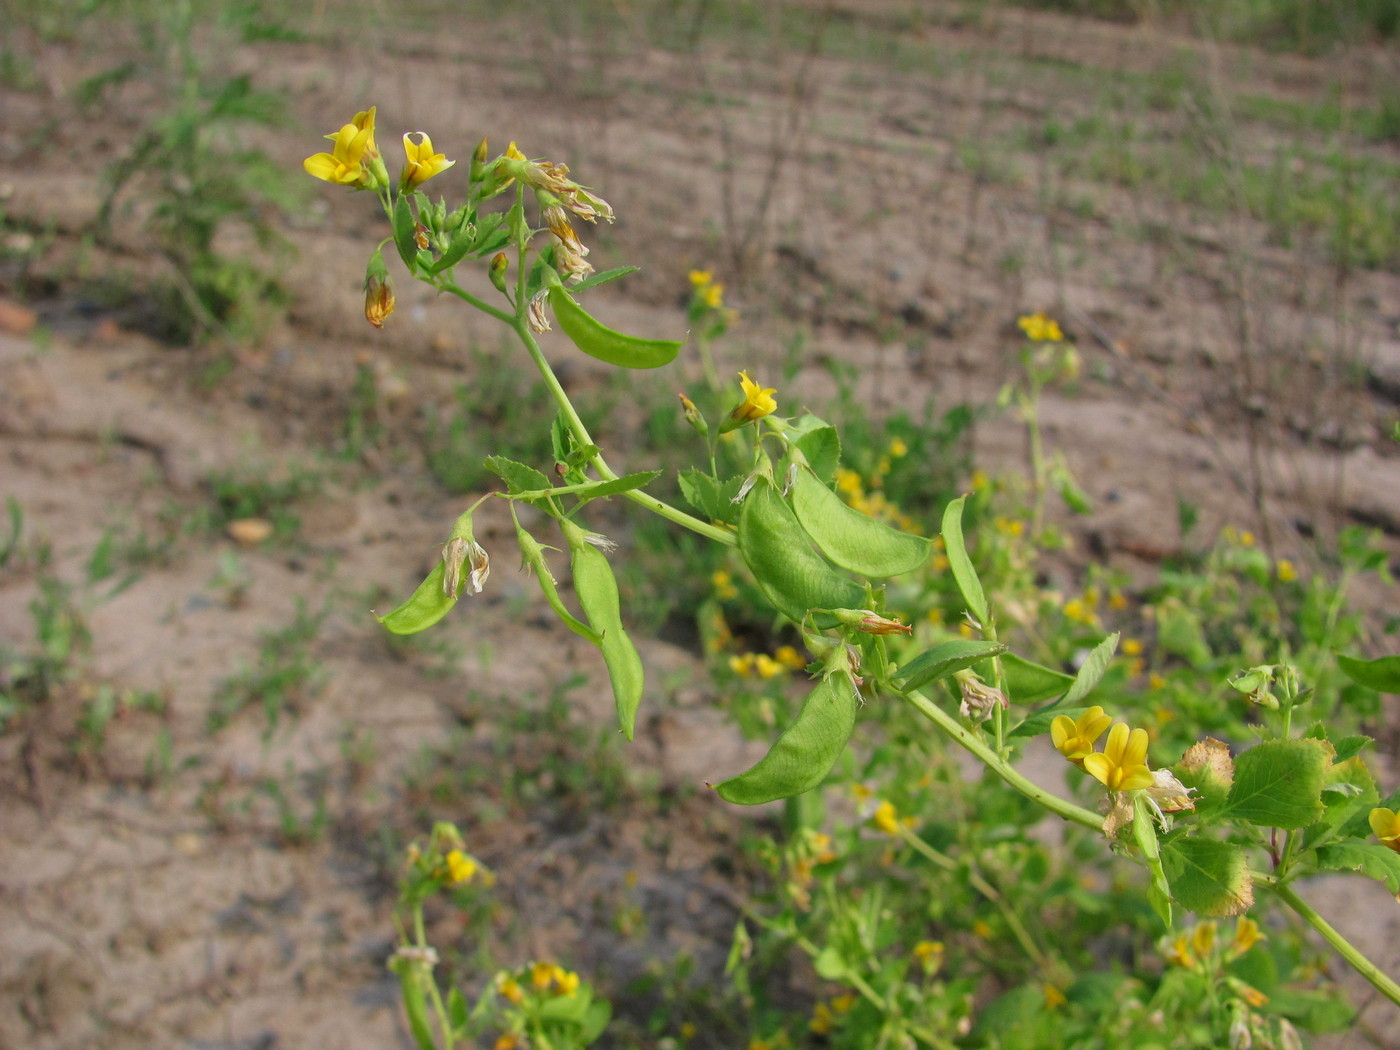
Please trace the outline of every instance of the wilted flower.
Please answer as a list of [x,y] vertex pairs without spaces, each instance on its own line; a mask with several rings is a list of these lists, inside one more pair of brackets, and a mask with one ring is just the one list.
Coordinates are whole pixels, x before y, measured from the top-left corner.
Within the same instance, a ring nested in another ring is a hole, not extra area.
[[978,675],[970,669],[953,672],[961,693],[960,715],[965,718],[978,721],[983,721],[991,717],[996,708],[1007,709],[1010,701],[1000,689],[986,685]]
[[442,558],[446,567],[443,584],[444,593],[453,598],[459,597],[463,588],[462,569],[469,564],[469,574],[464,586],[468,595],[480,593],[489,575],[489,555],[474,539],[458,537],[449,541],[443,549]]
[[369,276],[365,283],[365,305],[364,309],[366,320],[376,328],[383,328],[385,320],[392,314],[395,308],[395,294],[391,280],[386,276],[376,275]]
[[545,305],[548,294],[547,288],[535,294],[529,302],[527,319],[530,329],[538,335],[551,330],[551,325],[545,309]]

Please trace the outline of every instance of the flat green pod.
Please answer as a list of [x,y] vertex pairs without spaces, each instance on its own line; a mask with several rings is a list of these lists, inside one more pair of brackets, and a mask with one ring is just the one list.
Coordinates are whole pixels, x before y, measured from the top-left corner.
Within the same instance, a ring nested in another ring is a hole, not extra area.
[[850,506],[808,469],[798,471],[791,490],[792,505],[798,520],[824,554],[836,565],[865,576],[879,578],[895,576],[916,570],[925,564],[932,552],[932,543],[929,539],[898,530]]
[[795,721],[788,726],[766,755],[749,770],[714,786],[721,798],[738,805],[756,805],[801,794],[817,786],[825,779],[852,735],[860,701],[853,682],[844,674],[832,674],[824,677],[810,693]]
[[562,286],[556,285],[549,290],[548,296],[560,329],[584,352],[605,362],[627,368],[644,369],[662,367],[676,358],[682,343],[678,341],[644,339],[623,334],[605,326],[585,311]]
[[737,539],[740,552],[764,594],[777,610],[799,625],[811,609],[860,609],[866,604],[864,589],[853,580],[837,572],[828,561],[813,548],[810,537],[770,479],[760,476],[743,503],[740,513]]
[[619,593],[615,577],[605,555],[586,540],[584,530],[565,520],[562,525],[570,547],[574,589],[590,627],[602,637],[599,643],[610,677],[620,728],[629,741],[633,739],[636,715],[643,692],[644,672],[640,656],[622,624]]
[[409,598],[403,604],[384,616],[377,618],[390,632],[401,635],[411,635],[422,631],[436,624],[459,600],[445,591],[444,582],[446,567],[440,559],[432,570]]

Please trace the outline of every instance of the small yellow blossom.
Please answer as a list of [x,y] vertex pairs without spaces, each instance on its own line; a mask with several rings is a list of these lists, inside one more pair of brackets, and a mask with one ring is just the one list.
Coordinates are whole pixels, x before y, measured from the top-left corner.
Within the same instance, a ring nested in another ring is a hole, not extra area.
[[1065,603],[1063,610],[1065,617],[1070,620],[1090,626],[1096,626],[1099,622],[1098,617],[1092,608],[1092,604],[1082,599],[1075,598]]
[[470,882],[478,870],[478,865],[474,858],[470,857],[460,850],[454,849],[449,852],[445,858],[448,870],[449,882],[453,884],[462,884]]
[[1145,729],[1132,729],[1125,723],[1119,722],[1111,728],[1103,753],[1088,754],[1083,760],[1083,768],[1112,791],[1136,790],[1151,787],[1155,782],[1146,760],[1149,738]]
[[697,1033],[697,1026],[691,1022],[687,1021],[680,1024],[679,1033],[682,1040],[687,1041],[693,1038]]
[[577,973],[565,970],[555,966],[554,981],[556,988],[556,994],[567,997],[573,997],[576,993],[580,984],[580,978]]
[[1128,601],[1125,595],[1119,590],[1115,588],[1110,593],[1108,601],[1108,605],[1112,609],[1120,611],[1127,608]]
[[731,429],[757,420],[773,413],[777,408],[777,402],[773,396],[776,392],[775,388],[763,388],[751,380],[745,371],[739,372],[744,399],[731,413],[726,425]]
[[342,126],[338,131],[325,137],[333,142],[332,152],[316,154],[304,160],[304,169],[312,176],[332,183],[360,188],[373,188],[376,180],[372,168],[365,165],[366,159],[372,162],[379,157],[374,140],[374,120],[376,107],[357,113],[352,122]]
[[726,570],[721,569],[712,574],[711,583],[716,597],[720,600],[730,600],[738,597],[738,589],[734,586],[731,574]]
[[1143,651],[1143,644],[1140,640],[1133,638],[1127,638],[1122,643],[1122,651],[1124,655],[1131,656],[1135,656],[1140,655]]
[[913,947],[912,954],[921,962],[926,962],[932,958],[941,954],[945,951],[945,947],[941,942],[925,940],[921,940]]
[[521,1037],[515,1033],[504,1033],[497,1038],[493,1045],[493,1050],[521,1050],[524,1045],[521,1041]]
[[1400,852],[1400,816],[1396,812],[1384,807],[1378,807],[1371,810],[1369,816],[1369,822],[1372,829],[1382,844],[1397,852]]
[[530,974],[531,982],[536,989],[543,990],[548,988],[554,977],[555,968],[551,963],[537,962],[530,967]]
[[880,802],[872,817],[873,823],[886,834],[897,838],[900,834],[900,825],[897,811],[893,804],[885,800]]
[[825,1003],[818,1002],[814,1010],[813,1016],[809,1022],[809,1028],[814,1034],[823,1035],[830,1032],[834,1023],[834,1016],[829,1006]]
[[776,661],[786,668],[793,671],[799,671],[805,668],[807,662],[800,652],[790,645],[785,645],[779,647],[773,654]]
[[1246,530],[1242,530],[1239,534],[1239,541],[1242,546],[1254,546],[1256,538],[1252,531]]
[[1169,964],[1189,969],[1196,967],[1196,959],[1191,950],[1188,934],[1183,933],[1171,940],[1164,953],[1166,959]]
[[987,922],[981,919],[976,919],[972,926],[971,931],[974,936],[982,940],[987,940],[991,938],[993,934],[993,930]]
[[697,288],[705,286],[713,282],[713,275],[710,271],[700,270],[691,270],[689,273],[689,280],[692,285]]
[[890,441],[888,449],[890,458],[901,458],[907,455],[909,450],[906,442],[898,436],[894,436]]
[[1265,938],[1265,934],[1261,931],[1257,922],[1247,916],[1239,917],[1229,953],[1234,958],[1247,952],[1256,943]]
[[784,673],[786,669],[783,665],[768,655],[760,653],[755,655],[754,662],[754,668],[759,677],[769,679]]
[[1276,565],[1276,574],[1279,581],[1285,583],[1291,582],[1297,579],[1297,572],[1293,563],[1288,559],[1279,559]]
[[850,792],[857,802],[863,802],[873,797],[873,791],[863,784],[857,782],[850,785]]
[[1217,929],[1217,924],[1212,921],[1206,921],[1197,924],[1191,932],[1191,942],[1194,953],[1199,957],[1204,959],[1210,956],[1215,949]]
[[[429,179],[452,167],[456,162],[446,158],[444,154],[434,152],[430,137],[425,132],[410,132],[403,135],[403,141],[406,157],[406,164],[401,179],[401,189],[413,189]],[[417,136],[420,141],[413,141],[413,136]]]
[[1152,672],[1149,676],[1148,683],[1150,689],[1155,690],[1161,690],[1167,685],[1167,681],[1164,676],[1156,672]]
[[499,994],[513,1004],[520,1004],[524,998],[524,993],[519,984],[509,976],[503,974],[498,977],[497,988]]
[[864,495],[863,481],[858,473],[843,467],[838,467],[836,474],[836,489],[853,498],[858,498]]
[[989,483],[989,479],[987,474],[980,470],[975,470],[971,476],[969,484],[971,489],[975,491],[979,491],[987,487]]
[[748,1044],[747,1050],[774,1050],[773,1044],[769,1041],[764,1039],[754,1038]]
[[1106,714],[1101,706],[1096,705],[1091,707],[1076,720],[1067,715],[1056,716],[1051,725],[1052,741],[1056,749],[1069,761],[1082,768],[1086,757],[1093,753],[1095,743],[1112,722],[1112,717]]
[[1020,520],[1004,517],[998,517],[994,522],[994,526],[998,532],[1011,536],[1020,536],[1024,530],[1024,523]]
[[1064,340],[1063,334],[1056,321],[1038,311],[1032,314],[1020,317],[1017,323],[1028,339],[1038,342],[1059,342]]
[[1043,987],[1043,995],[1046,1008],[1052,1010],[1064,1005],[1068,1001],[1064,992],[1054,985],[1046,983]]

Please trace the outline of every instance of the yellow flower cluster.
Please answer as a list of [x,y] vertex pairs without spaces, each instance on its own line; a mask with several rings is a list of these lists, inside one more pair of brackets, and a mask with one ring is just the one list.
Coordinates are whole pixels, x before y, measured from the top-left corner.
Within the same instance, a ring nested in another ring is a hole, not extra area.
[[833,998],[827,1003],[819,1002],[814,1010],[813,1016],[809,1024],[809,1028],[815,1035],[824,1035],[829,1033],[835,1025],[839,1017],[849,1012],[858,1000],[854,994],[847,993]]
[[1020,317],[1017,323],[1029,340],[1036,342],[1064,342],[1064,336],[1057,322],[1038,311],[1032,314]]
[[693,270],[688,274],[695,298],[705,306],[717,310],[723,308],[723,298],[724,284],[714,281],[713,274],[709,271]]
[[736,673],[745,677],[756,677],[764,679],[770,679],[787,672],[802,670],[806,665],[806,661],[794,647],[786,645],[778,648],[772,656],[761,653],[751,653],[737,654],[730,657],[728,666]]
[[1169,964],[1189,969],[1214,969],[1222,962],[1233,961],[1266,937],[1256,921],[1246,916],[1241,916],[1237,922],[1234,934],[1228,943],[1220,943],[1218,937],[1218,924],[1213,921],[1205,921],[1162,943],[1162,953]]
[[1149,738],[1145,729],[1133,729],[1121,722],[1113,725],[1102,752],[1093,751],[1099,737],[1113,720],[1096,704],[1076,719],[1063,715],[1057,716],[1051,726],[1052,743],[1068,761],[1080,766],[1112,791],[1138,790],[1152,787],[1156,781],[1146,761]]
[[908,446],[904,440],[896,436],[891,439],[886,451],[877,462],[874,470],[867,480],[857,472],[840,466],[836,473],[836,490],[845,496],[849,505],[871,517],[888,521],[904,531],[917,534],[920,530],[918,523],[900,510],[898,506],[887,498],[881,490],[885,479],[892,470],[894,460],[908,455]]

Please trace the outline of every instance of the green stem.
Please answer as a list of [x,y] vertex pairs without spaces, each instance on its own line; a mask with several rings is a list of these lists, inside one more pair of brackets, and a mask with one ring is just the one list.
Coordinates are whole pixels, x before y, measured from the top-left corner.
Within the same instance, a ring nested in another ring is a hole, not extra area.
[[961,746],[984,764],[1009,785],[1033,801],[1063,818],[1099,832],[1103,831],[1103,817],[1087,809],[1059,797],[1039,787],[1017,771],[1003,758],[924,695],[916,691],[900,691],[899,695]]
[[515,316],[473,295],[455,284],[449,284],[437,287],[441,290],[456,296],[481,311],[513,328],[517,325],[517,320]]
[[[526,348],[555,400],[575,439],[583,446],[595,445],[588,431],[543,353],[526,323],[515,318],[508,318],[509,323]],[[715,541],[732,546],[738,543],[734,533],[703,521],[662,501],[638,488],[621,494],[625,498],[672,522]],[[592,466],[605,481],[619,478],[599,452],[591,460]]]
[[1347,938],[1333,927],[1292,889],[1290,885],[1272,876],[1256,872],[1250,872],[1251,879],[1256,884],[1266,886],[1305,921],[1365,979],[1382,994],[1396,1005],[1400,1005],[1400,986],[1354,946]]

